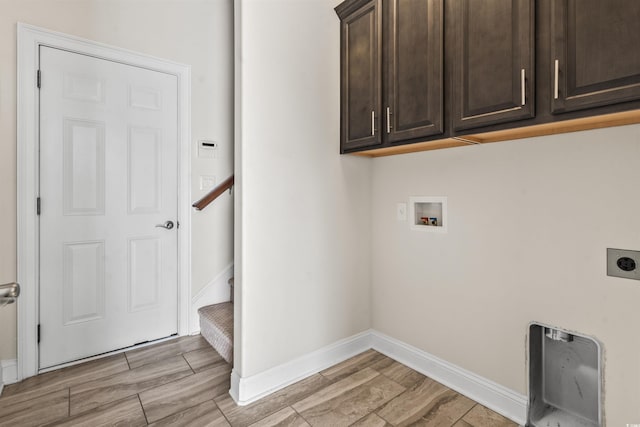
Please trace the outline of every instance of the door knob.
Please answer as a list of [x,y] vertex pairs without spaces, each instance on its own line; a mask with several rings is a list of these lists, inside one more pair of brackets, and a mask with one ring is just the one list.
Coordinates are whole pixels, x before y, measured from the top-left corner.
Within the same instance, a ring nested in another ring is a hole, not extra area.
[[10,304],[15,302],[20,293],[20,286],[16,283],[8,283],[0,285],[0,307]]
[[174,227],[174,223],[171,221],[167,221],[163,224],[158,224],[154,227],[157,227],[164,228],[169,230],[173,228]]

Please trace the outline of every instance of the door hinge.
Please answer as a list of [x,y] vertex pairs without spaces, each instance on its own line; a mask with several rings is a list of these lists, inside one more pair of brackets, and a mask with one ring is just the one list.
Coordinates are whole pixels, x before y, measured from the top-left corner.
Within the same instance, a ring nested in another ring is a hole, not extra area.
[[36,204],[36,212],[38,216],[41,214],[41,201],[40,197],[37,197]]
[[39,323],[37,326],[37,343],[40,343],[41,337],[41,328]]
[[41,70],[37,70],[37,88],[41,89]]

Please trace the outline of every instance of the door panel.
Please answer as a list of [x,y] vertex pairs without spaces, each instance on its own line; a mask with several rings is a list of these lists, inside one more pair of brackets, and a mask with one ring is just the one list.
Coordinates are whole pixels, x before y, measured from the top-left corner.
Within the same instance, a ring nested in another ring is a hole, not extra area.
[[105,149],[104,145],[105,133],[105,122],[63,118],[64,125],[63,142],[63,168],[64,179],[62,193],[64,208],[64,215],[103,215],[105,206]]
[[177,330],[177,228],[168,230],[154,226],[177,218],[177,80],[175,76],[47,47],[40,47],[42,86],[40,92],[40,193],[42,210],[40,218],[40,368],[45,368],[174,334]]
[[393,142],[439,134],[443,133],[443,81],[442,77],[443,69],[442,47],[443,39],[443,21],[442,0],[389,0],[387,9],[386,62],[387,66],[386,81],[386,91],[387,95],[385,103],[385,123],[389,122],[386,130],[388,141]]
[[382,144],[379,113],[380,109],[381,74],[381,0],[373,0],[341,21],[341,31],[342,54],[341,63],[341,147],[342,151],[360,147]]
[[161,129],[129,127],[128,140],[128,175],[129,179],[128,192],[128,210],[130,214],[158,213],[160,209],[160,199],[162,191],[161,182]]
[[157,306],[161,281],[161,268],[162,264],[161,255],[161,242],[159,238],[135,238],[129,240],[129,276],[128,280],[129,290],[130,311],[138,311]]
[[532,0],[454,0],[454,27],[455,43],[453,55],[453,96],[452,103],[453,125],[455,130],[460,130],[534,117],[534,4]]
[[640,2],[633,0],[557,0],[552,3],[551,48],[552,113],[564,112],[640,99],[640,24]]
[[91,321],[104,318],[105,308],[104,269],[104,241],[91,242],[63,243],[63,307],[64,325]]

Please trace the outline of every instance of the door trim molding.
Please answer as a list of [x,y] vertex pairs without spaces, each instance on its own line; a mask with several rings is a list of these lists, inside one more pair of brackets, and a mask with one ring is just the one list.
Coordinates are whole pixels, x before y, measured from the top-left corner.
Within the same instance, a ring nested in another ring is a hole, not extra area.
[[17,27],[17,276],[22,292],[18,299],[17,374],[19,380],[38,374],[38,349],[36,328],[38,323],[39,303],[39,225],[36,213],[36,198],[39,194],[38,175],[39,98],[36,83],[37,71],[39,67],[39,46],[43,45],[174,75],[178,81],[178,151],[179,155],[178,178],[178,220],[180,225],[178,235],[178,335],[189,334],[189,315],[191,299],[191,212],[190,208],[191,192],[191,153],[190,146],[191,110],[191,70],[189,66],[124,49],[18,22]]

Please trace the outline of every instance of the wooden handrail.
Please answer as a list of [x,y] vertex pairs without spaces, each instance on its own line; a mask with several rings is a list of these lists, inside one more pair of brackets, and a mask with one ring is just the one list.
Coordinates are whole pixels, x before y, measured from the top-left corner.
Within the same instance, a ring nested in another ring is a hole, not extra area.
[[234,184],[234,175],[232,175],[217,186],[211,190],[204,196],[200,199],[192,204],[192,207],[199,211],[206,207],[227,190],[232,188]]

